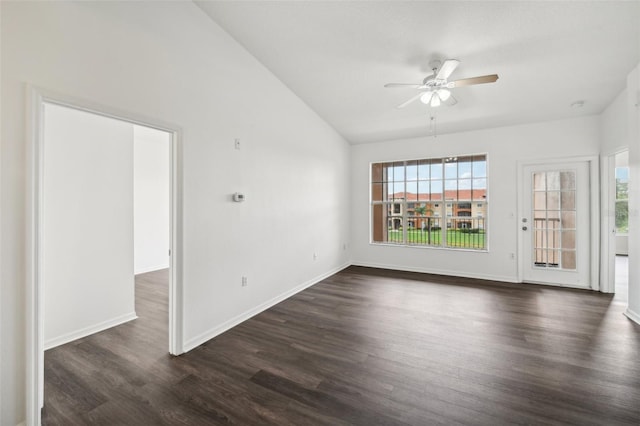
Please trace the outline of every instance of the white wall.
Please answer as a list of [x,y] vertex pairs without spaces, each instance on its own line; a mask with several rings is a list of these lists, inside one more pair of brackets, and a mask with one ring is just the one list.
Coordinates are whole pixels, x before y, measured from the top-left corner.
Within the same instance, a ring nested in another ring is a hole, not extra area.
[[[599,151],[598,117],[593,116],[566,120],[500,128],[422,138],[401,140],[353,146],[351,163],[352,167],[352,254],[354,263],[364,265],[406,270],[509,281],[517,281],[517,260],[510,257],[511,253],[517,254],[518,217],[517,206],[517,161],[541,158],[552,158],[589,155],[597,155]],[[489,252],[462,251],[428,248],[411,248],[369,244],[369,163],[374,162],[421,158],[456,156],[475,153],[488,153],[488,238]]]
[[135,125],[133,129],[133,165],[134,255],[134,274],[139,274],[169,267],[169,259],[168,252],[170,245],[169,239],[170,223],[170,134],[166,132],[146,127]]
[[627,92],[626,109],[628,128],[629,154],[630,179],[629,186],[629,297],[627,315],[640,324],[640,178],[640,108],[638,104],[640,100],[640,63],[629,75],[627,79]]
[[[2,210],[2,425],[15,425],[24,418],[26,245],[26,185],[25,82],[60,93],[180,126],[183,135],[184,271],[185,339],[191,346],[285,294],[347,264],[349,251],[341,249],[349,233],[349,144],[191,2],[0,2],[2,88],[3,107],[1,184]],[[231,203],[230,194],[240,190],[248,196],[244,203]],[[242,150],[234,150],[233,138],[241,138]],[[241,276],[247,276],[249,285],[241,288]]]
[[133,125],[124,122],[47,103],[44,110],[44,169],[43,244],[44,336],[46,349],[56,346],[135,318],[133,268]]
[[610,105],[604,110],[600,116],[600,125],[601,153],[604,155],[611,155],[628,148],[627,132],[628,128],[627,121],[628,121],[626,109],[628,92],[625,87],[618,95]]

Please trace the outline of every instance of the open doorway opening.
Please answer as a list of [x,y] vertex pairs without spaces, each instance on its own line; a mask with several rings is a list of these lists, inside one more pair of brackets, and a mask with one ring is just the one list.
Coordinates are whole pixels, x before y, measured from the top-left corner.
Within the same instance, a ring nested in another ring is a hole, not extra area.
[[[73,378],[68,372],[94,373],[109,363],[122,370],[122,364],[106,355],[113,355],[119,347],[124,358],[132,341],[141,345],[139,352],[156,347],[160,357],[182,353],[182,321],[179,246],[181,239],[180,201],[179,133],[177,128],[77,100],[71,100],[37,89],[30,89],[29,184],[30,240],[28,261],[30,274],[27,297],[27,424],[40,424],[45,392],[45,350],[52,353],[64,347],[69,349],[61,358],[67,363],[57,370],[49,370],[49,384],[57,383],[65,392],[73,388]],[[143,292],[136,290],[137,277],[146,277],[147,284],[162,288],[161,297],[147,292],[146,306],[162,304],[147,320],[159,326],[154,333],[141,324],[141,307],[135,297]],[[58,395],[59,400],[82,401],[87,395]],[[124,376],[134,377],[133,366]],[[153,229],[163,228],[158,235]]]
[[615,288],[615,295],[614,300],[625,304],[628,302],[628,278],[629,274],[628,253],[629,241],[628,243],[629,195],[628,187],[629,183],[629,166],[628,151],[623,151],[615,154],[615,205],[614,209],[615,219],[615,272],[614,276]]

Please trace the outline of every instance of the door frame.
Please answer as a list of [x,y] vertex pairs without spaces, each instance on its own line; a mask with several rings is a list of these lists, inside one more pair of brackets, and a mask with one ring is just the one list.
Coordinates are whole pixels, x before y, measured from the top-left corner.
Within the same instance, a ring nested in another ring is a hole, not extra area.
[[183,354],[183,314],[182,249],[183,234],[182,221],[182,130],[177,126],[129,112],[53,92],[46,89],[26,85],[27,109],[26,113],[27,179],[27,219],[26,260],[27,276],[26,303],[27,322],[26,345],[26,369],[27,381],[26,385],[27,425],[41,425],[41,411],[44,401],[44,323],[43,310],[44,290],[42,280],[42,250],[44,189],[44,103],[58,105],[164,131],[171,135],[170,150],[170,239],[169,328],[169,353],[173,355]]
[[624,147],[614,152],[602,155],[601,162],[601,215],[602,219],[601,234],[601,291],[607,293],[615,293],[615,267],[617,246],[616,241],[617,236],[616,231],[615,213],[616,193],[616,180],[615,176],[616,160],[617,155],[629,151],[628,147]]
[[[524,251],[524,239],[521,228],[523,215],[524,195],[524,168],[528,166],[547,165],[575,162],[587,162],[589,171],[590,217],[590,255],[589,288],[593,290],[600,290],[600,211],[599,156],[578,156],[574,157],[546,158],[533,160],[518,160],[516,181],[517,187],[517,219],[516,223],[518,258],[518,265],[517,278],[518,282],[524,282],[524,270],[525,266]],[[537,284],[569,287],[566,285],[539,283]]]

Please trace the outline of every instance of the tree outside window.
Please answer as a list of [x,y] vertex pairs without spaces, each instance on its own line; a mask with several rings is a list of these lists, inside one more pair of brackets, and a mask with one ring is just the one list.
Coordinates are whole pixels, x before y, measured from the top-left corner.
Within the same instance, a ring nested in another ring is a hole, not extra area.
[[624,234],[628,232],[628,193],[629,171],[629,167],[618,167],[615,172],[616,180],[616,193],[615,212],[616,232],[619,233]]

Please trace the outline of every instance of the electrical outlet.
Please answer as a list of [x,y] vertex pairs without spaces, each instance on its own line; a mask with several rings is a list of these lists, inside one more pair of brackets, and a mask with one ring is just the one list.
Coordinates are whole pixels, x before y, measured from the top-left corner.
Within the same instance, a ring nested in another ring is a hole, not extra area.
[[313,255],[313,259],[314,261],[317,260],[318,256],[317,253],[314,252]]
[[242,287],[244,287],[248,285],[248,281],[247,277],[243,276],[242,279]]
[[236,150],[240,150],[241,146],[240,141],[240,139],[236,138],[234,141],[234,146]]
[[515,253],[510,253],[509,256],[510,259],[515,260]]

